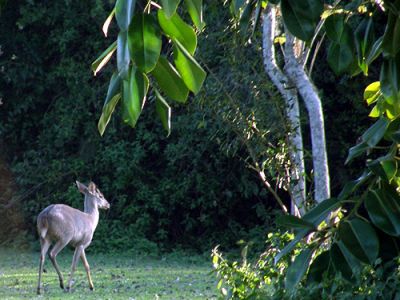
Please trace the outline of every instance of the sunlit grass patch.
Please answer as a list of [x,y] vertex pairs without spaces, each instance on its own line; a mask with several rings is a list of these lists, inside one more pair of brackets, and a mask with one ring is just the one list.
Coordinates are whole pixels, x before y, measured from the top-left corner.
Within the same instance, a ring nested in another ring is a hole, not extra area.
[[[211,266],[210,262],[204,257],[182,256],[166,256],[161,258],[139,257],[122,253],[102,254],[87,254],[91,268],[92,276],[96,291],[90,291],[82,263],[78,263],[78,268],[74,275],[74,285],[71,293],[65,293],[59,287],[58,276],[47,258],[45,268],[47,272],[43,274],[43,295],[36,296],[38,261],[38,253],[0,250],[0,299],[133,299],[216,299],[215,278],[210,274]],[[72,251],[65,250],[58,256],[58,261],[63,273],[65,282],[68,279],[72,257]]]

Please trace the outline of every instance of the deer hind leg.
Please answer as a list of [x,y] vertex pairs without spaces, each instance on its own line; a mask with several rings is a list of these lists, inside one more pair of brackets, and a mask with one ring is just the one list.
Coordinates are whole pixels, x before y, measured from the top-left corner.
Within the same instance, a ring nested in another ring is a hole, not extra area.
[[39,274],[38,279],[37,294],[40,294],[41,292],[41,281],[43,270],[43,268],[45,260],[45,256],[51,244],[50,241],[47,240],[43,238],[40,238],[41,248],[41,250],[39,262]]
[[67,245],[67,242],[59,240],[53,247],[49,254],[49,257],[58,275],[61,289],[64,289],[64,284],[63,277],[57,262],[56,259],[57,254]]
[[86,271],[89,284],[90,290],[94,291],[94,286],[92,281],[90,271],[90,267],[86,258],[85,252],[84,248],[81,253],[81,258],[82,262],[84,265]]
[[74,253],[72,262],[71,271],[68,283],[67,291],[71,291],[72,283],[73,274],[76,268],[77,263],[79,258],[80,257],[83,250],[84,249],[83,246],[77,246]]

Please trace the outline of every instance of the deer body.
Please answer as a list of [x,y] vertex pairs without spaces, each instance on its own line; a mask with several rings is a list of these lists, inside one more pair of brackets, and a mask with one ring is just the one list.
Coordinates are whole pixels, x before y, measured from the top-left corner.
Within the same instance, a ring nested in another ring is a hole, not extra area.
[[51,242],[64,241],[68,244],[74,247],[81,245],[90,244],[94,232],[98,222],[98,213],[92,215],[86,212],[84,212],[66,205],[60,204],[53,205],[50,205],[41,212],[38,217],[38,230],[40,230],[40,237],[50,240]]
[[75,248],[67,290],[71,290],[72,281],[72,277],[79,259],[81,258],[87,273],[90,289],[93,290],[94,288],[90,273],[90,268],[86,259],[85,250],[90,244],[99,219],[99,208],[108,209],[110,205],[101,193],[96,187],[94,183],[90,183],[88,188],[77,181],[78,188],[85,196],[84,212],[63,204],[53,204],[44,209],[39,215],[37,219],[37,227],[40,239],[41,247],[41,251],[39,267],[39,278],[37,292],[39,295],[41,291],[41,278],[46,254],[51,244],[55,244],[49,253],[49,257],[58,274],[61,288],[64,289],[63,277],[58,266],[56,259],[57,254],[68,244]]

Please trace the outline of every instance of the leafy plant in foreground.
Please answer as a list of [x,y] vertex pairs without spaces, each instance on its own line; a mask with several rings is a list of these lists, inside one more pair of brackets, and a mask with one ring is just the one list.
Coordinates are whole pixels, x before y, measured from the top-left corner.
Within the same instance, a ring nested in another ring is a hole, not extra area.
[[[156,98],[156,111],[164,128],[170,133],[171,127],[171,108],[163,95],[179,103],[185,103],[190,92],[198,94],[207,74],[193,57],[197,46],[197,38],[195,30],[181,18],[178,12],[179,1],[165,0],[158,3],[151,1],[117,0],[113,9],[103,25],[103,31],[106,37],[110,23],[115,16],[119,29],[118,38],[92,63],[92,69],[95,75],[104,67],[116,52],[117,68],[111,78],[101,117],[98,123],[98,130],[102,136],[117,104],[121,99],[123,112],[123,121],[134,128],[145,104],[150,87]],[[184,4],[195,27],[200,30],[205,26],[202,17],[202,0],[185,0]],[[166,50],[162,55],[162,49]]]
[[214,269],[218,279],[217,287],[224,299],[264,299],[272,297],[276,291],[282,284],[282,279],[285,275],[289,260],[286,258],[281,260],[278,264],[274,264],[274,258],[277,254],[279,249],[287,242],[293,238],[292,234],[284,233],[282,234],[278,233],[269,233],[266,243],[267,249],[258,259],[254,261],[248,258],[249,245],[244,246],[241,252],[241,261],[231,261],[225,257],[218,247],[214,248],[211,255]]
[[256,259],[248,259],[248,246],[243,247],[240,260],[233,259],[221,252],[218,247],[213,250],[212,256],[214,271],[218,279],[217,289],[220,293],[220,299],[325,299],[394,299],[400,295],[399,283],[400,279],[399,258],[397,257],[384,263],[379,259],[372,265],[364,265],[359,267],[357,276],[349,280],[340,272],[327,272],[323,275],[320,271],[328,268],[334,268],[334,266],[327,266],[322,262],[329,245],[316,250],[316,268],[308,274],[308,278],[297,285],[295,289],[289,290],[286,285],[296,274],[289,267],[293,259],[300,253],[307,254],[306,243],[298,243],[292,254],[286,255],[275,264],[275,261],[281,247],[293,239],[293,234],[275,232],[274,234],[270,233],[266,242],[266,250]]
[[[397,257],[399,246],[398,241],[400,226],[400,197],[398,192],[400,185],[398,165],[399,157],[400,103],[398,77],[398,39],[397,14],[400,7],[400,1],[385,1],[381,3],[354,1],[343,3],[337,1],[322,12],[318,30],[323,30],[331,42],[327,60],[337,75],[346,72],[355,75],[362,72],[367,76],[369,65],[382,53],[382,62],[379,82],[372,83],[365,89],[364,98],[369,105],[375,104],[370,116],[378,119],[360,138],[358,144],[350,149],[346,163],[364,154],[368,155],[364,173],[356,180],[347,183],[337,198],[328,199],[318,205],[300,219],[292,216],[283,216],[277,222],[295,231],[295,238],[283,248],[275,258],[276,263],[293,249],[304,238],[308,239],[307,247],[298,254],[288,269],[285,285],[288,294],[294,292],[296,286],[307,276],[307,283],[312,282],[317,283],[327,276],[331,278],[340,275],[346,280],[355,284],[360,277],[359,271],[372,266],[374,272]],[[310,23],[305,15],[306,10],[300,2],[288,1],[280,1],[283,17],[288,9],[295,11],[300,24],[312,26],[315,30],[317,25]],[[374,25],[376,18],[387,17],[386,31],[379,37]],[[285,23],[296,37],[305,39],[292,25],[283,18]],[[312,7],[322,1],[311,0],[306,2]],[[326,250],[319,252],[326,244]]]
[[[303,240],[307,240],[306,246],[296,254],[286,273],[284,293],[289,296],[296,294],[296,289],[302,281],[309,286],[321,284],[327,277],[332,284],[339,277],[353,286],[352,294],[356,294],[357,285],[362,286],[364,269],[376,275],[397,257],[399,246],[398,241],[400,226],[400,173],[398,168],[399,154],[400,111],[399,54],[399,21],[400,1],[333,1],[335,2],[316,0],[300,1],[282,0],[270,1],[267,5],[278,5],[285,25],[296,38],[312,44],[317,39],[327,37],[330,43],[326,59],[336,74],[348,73],[352,76],[362,73],[367,76],[371,65],[379,56],[381,61],[379,81],[371,83],[365,90],[364,97],[368,105],[375,105],[369,115],[377,120],[360,138],[358,144],[350,149],[346,163],[362,155],[368,156],[363,174],[356,180],[347,183],[336,198],[326,199],[300,218],[292,216],[281,216],[277,223],[294,231],[294,237],[274,258],[275,263],[279,263],[282,258],[293,252]],[[382,281],[386,282],[398,271],[389,268],[381,274]],[[246,11],[251,5],[255,10],[257,1],[249,1],[244,7],[241,15],[243,19]],[[379,31],[377,24],[386,19],[386,27],[384,32]],[[365,287],[366,295],[369,289]]]

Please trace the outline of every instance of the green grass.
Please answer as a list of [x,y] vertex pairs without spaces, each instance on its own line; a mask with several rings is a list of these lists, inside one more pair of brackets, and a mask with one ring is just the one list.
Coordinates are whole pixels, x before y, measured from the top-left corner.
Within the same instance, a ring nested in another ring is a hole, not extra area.
[[[74,276],[75,282],[71,293],[65,293],[60,289],[57,275],[50,261],[46,258],[45,268],[47,272],[43,274],[43,295],[36,296],[38,260],[40,253],[5,250],[0,250],[0,299],[128,299],[217,299],[215,284],[216,278],[210,273],[211,269],[210,260],[200,256],[174,255],[169,255],[159,258],[142,256],[138,257],[122,253],[104,254],[98,254],[86,253],[91,269],[92,277],[95,287],[94,291],[89,290],[85,271],[80,261]],[[68,279],[72,257],[72,251],[64,249],[57,258],[65,280]]]

